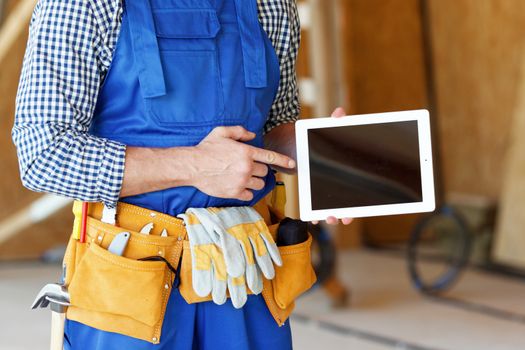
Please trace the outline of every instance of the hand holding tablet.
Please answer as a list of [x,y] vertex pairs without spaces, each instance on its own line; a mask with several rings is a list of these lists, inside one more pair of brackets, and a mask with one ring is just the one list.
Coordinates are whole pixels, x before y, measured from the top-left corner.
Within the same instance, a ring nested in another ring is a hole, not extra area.
[[302,120],[296,123],[296,134],[299,182],[299,192],[301,219],[305,221],[323,220],[330,217],[341,218],[387,215],[432,211],[435,207],[430,128],[428,110],[361,115],[338,118],[325,118]]

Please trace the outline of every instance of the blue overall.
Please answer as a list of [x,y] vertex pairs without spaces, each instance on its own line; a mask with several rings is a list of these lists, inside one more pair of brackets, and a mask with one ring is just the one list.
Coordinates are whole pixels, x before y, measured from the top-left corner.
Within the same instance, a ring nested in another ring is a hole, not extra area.
[[[257,0],[125,0],[122,27],[112,63],[98,97],[96,109],[90,132],[94,135],[118,141],[130,146],[156,147],[192,146],[198,144],[214,127],[240,125],[258,135],[250,144],[259,147],[263,146],[263,128],[276,94],[279,83],[279,63],[274,49],[258,20]],[[279,327],[270,314],[262,296],[250,296],[245,306],[237,311],[229,301],[221,307],[210,302],[189,305],[182,298],[177,288],[171,294],[162,330],[161,343],[157,345],[118,334],[103,332],[70,320],[66,325],[66,349],[92,350],[153,349],[171,350],[210,349],[291,349],[291,338],[289,324]],[[254,191],[254,199],[250,202],[211,197],[192,187],[179,187],[122,199],[122,201],[175,216],[190,207],[253,205],[273,189],[275,181],[273,174],[269,172],[264,190]]]

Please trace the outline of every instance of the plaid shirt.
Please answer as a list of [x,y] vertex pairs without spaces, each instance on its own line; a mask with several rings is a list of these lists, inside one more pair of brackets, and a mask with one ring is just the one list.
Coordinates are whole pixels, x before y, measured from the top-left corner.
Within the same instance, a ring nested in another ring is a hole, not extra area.
[[[16,102],[16,114],[12,137],[17,148],[21,177],[24,186],[34,191],[53,193],[85,201],[102,202],[112,206],[118,201],[123,179],[126,145],[114,141],[93,136],[88,133],[100,87],[110,65],[119,34],[123,10],[121,0],[40,0],[35,8],[30,24],[29,37]],[[265,132],[283,123],[296,121],[299,111],[295,66],[300,37],[300,28],[295,0],[258,0],[260,22],[270,38],[280,60],[281,78],[280,85],[265,128]]]

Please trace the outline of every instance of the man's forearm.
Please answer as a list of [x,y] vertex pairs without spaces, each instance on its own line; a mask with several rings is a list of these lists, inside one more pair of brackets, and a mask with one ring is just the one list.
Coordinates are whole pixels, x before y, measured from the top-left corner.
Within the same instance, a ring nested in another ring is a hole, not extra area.
[[191,147],[161,148],[152,148],[128,147],[126,151],[126,156],[124,176],[120,197],[125,197],[181,186],[188,186],[192,177],[192,170],[190,166],[193,153]]
[[261,178],[265,177],[268,171],[267,165],[273,166],[278,165],[282,168],[294,168],[296,164],[293,160],[277,151],[272,152],[244,144],[253,139],[256,135],[239,126],[235,127],[217,127],[204,139],[197,146],[191,147],[157,148],[145,148],[127,147],[126,152],[124,178],[121,190],[120,197],[126,197],[181,186],[194,186],[208,195],[223,198],[230,198],[248,201],[254,196],[250,190],[261,190],[264,186],[264,182]]

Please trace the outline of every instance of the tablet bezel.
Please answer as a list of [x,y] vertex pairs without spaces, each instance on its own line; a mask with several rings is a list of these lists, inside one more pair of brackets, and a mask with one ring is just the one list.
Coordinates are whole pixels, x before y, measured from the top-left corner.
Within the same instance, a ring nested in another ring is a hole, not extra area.
[[[301,221],[325,220],[329,215],[338,218],[353,218],[428,212],[435,210],[435,197],[429,112],[424,110],[355,115],[338,118],[321,118],[298,120],[295,125],[296,137],[299,199]],[[405,121],[417,121],[422,189],[423,202],[352,207],[332,209],[312,210],[311,196],[309,156],[309,147],[303,145],[308,145],[308,130],[312,129],[386,123]]]

